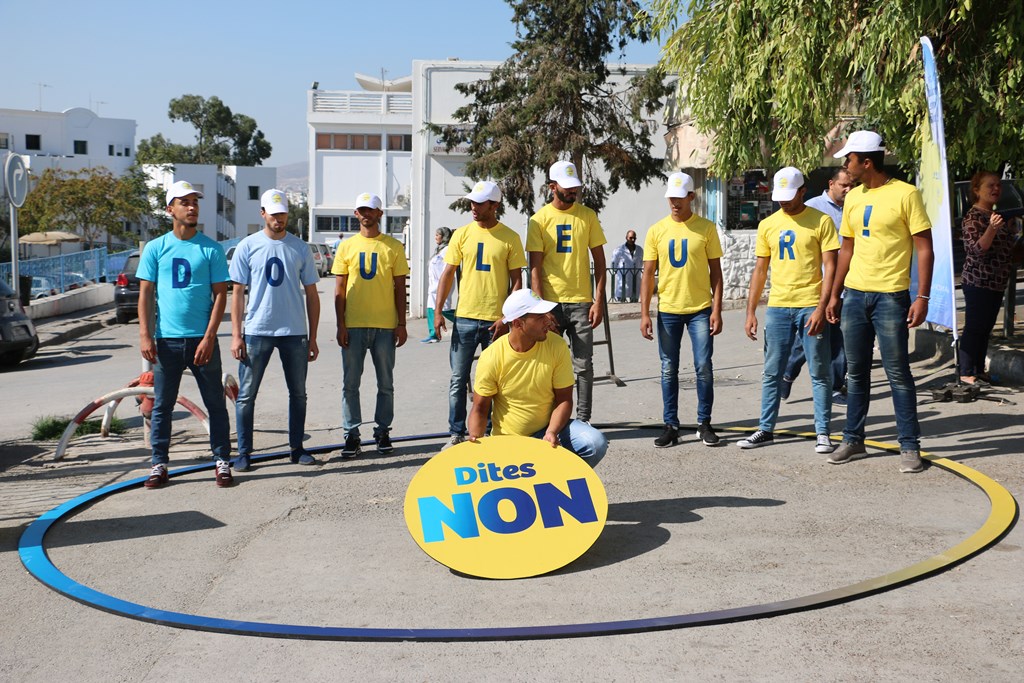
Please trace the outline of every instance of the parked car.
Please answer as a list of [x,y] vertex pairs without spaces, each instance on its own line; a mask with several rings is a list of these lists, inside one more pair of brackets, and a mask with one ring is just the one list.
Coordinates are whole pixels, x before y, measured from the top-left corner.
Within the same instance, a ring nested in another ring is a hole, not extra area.
[[32,276],[31,299],[37,299],[49,296],[55,295],[59,292],[50,278],[38,276]]
[[69,291],[85,287],[93,283],[81,273],[69,272],[64,272],[64,287],[65,291]]
[[0,365],[12,366],[35,355],[39,346],[39,339],[33,322],[26,314],[15,292],[4,282],[0,281]]
[[[958,282],[965,258],[965,253],[962,236],[962,227],[963,217],[973,204],[970,197],[970,181],[959,181],[954,184],[953,203],[954,220],[953,221],[952,240],[954,267],[954,274]],[[1004,178],[1001,182],[1001,192],[999,201],[996,206],[996,211],[1006,220],[1024,215],[1024,192],[1011,180]]]
[[325,244],[316,244],[310,243],[309,246],[312,253],[317,272],[322,277],[329,273],[333,264],[330,254],[330,251]]
[[117,323],[124,324],[137,316],[137,311],[140,287],[136,273],[139,265],[140,255],[139,250],[134,250],[127,257],[122,268],[115,281],[115,315]]
[[238,245],[229,247],[225,253],[226,260],[229,267],[230,267],[232,259]]

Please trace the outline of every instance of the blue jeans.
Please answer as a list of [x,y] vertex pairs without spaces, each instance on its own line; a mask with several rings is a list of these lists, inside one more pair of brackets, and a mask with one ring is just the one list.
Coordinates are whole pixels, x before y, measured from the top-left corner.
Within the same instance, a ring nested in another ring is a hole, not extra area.
[[[829,330],[831,365],[834,390],[839,390],[846,385],[846,376],[847,364],[841,327],[839,323],[826,323]],[[802,367],[806,361],[804,350],[801,338],[797,336],[783,375],[790,380],[795,380],[799,375]]]
[[877,336],[883,368],[889,382],[897,425],[899,443],[902,450],[919,450],[920,434],[916,403],[916,389],[909,365],[907,316],[911,301],[908,291],[885,293],[863,292],[847,288],[841,313],[841,321],[848,363],[847,384],[847,419],[843,441],[860,443],[865,439],[865,423],[870,400],[870,376],[873,348]]
[[668,426],[679,428],[678,407],[679,382],[678,377],[681,342],[684,329],[689,333],[696,375],[697,399],[697,423],[710,422],[714,399],[712,355],[713,351],[713,338],[710,332],[710,318],[711,308],[696,313],[683,315],[659,312],[657,318],[657,329],[659,353],[661,360],[661,382],[664,410],[664,423]]
[[196,350],[203,338],[191,338],[156,339],[157,361],[154,367],[154,402],[151,421],[152,464],[167,464],[169,460],[169,448],[173,413],[177,399],[182,376],[186,368],[192,371],[209,418],[210,434],[210,445],[214,460],[228,460],[230,456],[230,429],[224,394],[219,344],[215,344],[210,361],[205,365],[196,365],[194,361]]
[[[559,434],[559,441],[561,446],[571,451],[577,455],[593,468],[606,454],[608,447],[608,440],[600,431],[585,422],[575,419],[570,421]],[[546,432],[546,428],[534,433],[533,438],[542,438]]]
[[376,372],[377,390],[374,420],[376,424],[374,431],[375,437],[389,431],[394,417],[394,388],[393,377],[395,362],[395,338],[393,329],[371,328],[349,328],[349,346],[342,349],[343,371],[343,429],[347,438],[351,434],[359,435],[359,427],[362,422],[359,391],[366,353],[369,352]]
[[453,435],[466,435],[467,403],[467,394],[470,382],[470,375],[474,356],[478,345],[481,350],[488,348],[491,342],[491,333],[489,329],[494,322],[462,317],[456,317],[452,330],[450,352],[451,376],[449,390],[449,433]]
[[774,431],[778,416],[781,398],[779,392],[786,364],[795,340],[800,340],[808,360],[812,383],[815,428],[816,434],[828,434],[831,415],[832,391],[832,381],[830,365],[830,331],[827,323],[821,335],[813,336],[807,334],[806,324],[815,310],[815,306],[805,307],[780,307],[768,306],[766,314],[764,329],[764,364],[762,384],[761,414],[759,428],[769,432]]
[[282,336],[245,335],[246,357],[239,363],[239,392],[236,402],[236,426],[239,456],[252,454],[254,404],[265,372],[275,348],[278,350],[283,369],[289,397],[288,426],[288,440],[291,453],[302,452],[307,401],[305,388],[308,364],[308,338],[304,335]]

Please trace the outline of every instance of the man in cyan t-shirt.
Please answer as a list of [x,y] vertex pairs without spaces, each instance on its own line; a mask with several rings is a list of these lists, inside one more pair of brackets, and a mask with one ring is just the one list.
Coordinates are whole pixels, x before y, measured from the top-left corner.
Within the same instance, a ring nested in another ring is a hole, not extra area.
[[[529,254],[532,290],[542,298],[559,303],[552,313],[560,331],[568,336],[577,380],[577,419],[590,422],[592,410],[593,378],[593,329],[602,323],[605,290],[606,262],[603,247],[606,239],[595,211],[576,202],[582,184],[575,165],[568,161],[558,161],[549,170],[551,201],[531,217],[528,226],[526,249]],[[590,265],[592,257],[596,287],[592,287]]]
[[[892,395],[900,447],[900,473],[922,472],[916,389],[909,362],[909,330],[923,323],[927,314],[933,263],[931,227],[919,190],[888,175],[884,168],[884,149],[880,135],[870,130],[851,133],[844,147],[834,156],[845,157],[844,166],[853,180],[862,183],[846,196],[840,233],[843,239],[827,316],[830,322],[841,321],[848,364],[847,381],[847,417],[843,443],[828,460],[837,465],[865,455],[865,423],[868,409],[873,348],[876,338]],[[912,256],[916,253],[918,261],[917,295],[912,299],[909,291]]]
[[339,244],[332,271],[336,276],[335,305],[337,320],[337,341],[342,350],[343,366],[343,428],[346,435],[341,457],[352,458],[361,452],[360,425],[362,421],[359,391],[366,353],[370,354],[376,372],[377,388],[373,435],[378,453],[387,454],[394,450],[389,435],[394,415],[394,381],[395,349],[407,341],[405,282],[409,269],[403,246],[398,240],[380,232],[380,222],[383,215],[381,198],[369,192],[356,197],[355,214],[360,224],[360,233]]
[[[229,422],[225,402],[217,331],[225,311],[229,276],[225,256],[221,246],[198,231],[199,200],[204,195],[187,182],[177,180],[166,192],[167,212],[172,220],[172,230],[147,244],[143,250],[137,274],[140,281],[139,314],[141,355],[154,364],[154,399],[151,428],[152,468],[144,487],[157,488],[167,482],[172,413],[177,400],[181,378],[186,368],[192,372],[209,416],[210,444],[215,462],[215,479],[218,487],[231,486]],[[150,323],[155,308],[157,326],[152,330]]]
[[608,440],[596,429],[584,421],[571,419],[574,378],[569,351],[564,340],[555,332],[551,312],[557,304],[542,300],[534,291],[521,289],[509,295],[502,307],[503,321],[510,326],[509,332],[483,351],[478,362],[474,386],[473,406],[469,418],[469,441],[475,441],[484,435],[489,414],[492,420],[491,435],[521,435],[542,439],[555,447],[560,445],[576,454],[593,467],[605,456]]
[[652,226],[646,235],[644,249],[644,268],[640,295],[642,336],[650,340],[654,338],[654,329],[649,312],[655,285],[655,272],[658,276],[657,340],[660,358],[665,430],[654,442],[655,447],[662,448],[678,444],[680,427],[678,411],[680,349],[684,332],[689,333],[696,375],[698,436],[705,445],[714,446],[721,442],[711,423],[714,399],[713,354],[713,338],[723,330],[721,312],[723,289],[720,261],[723,253],[716,227],[712,222],[693,213],[691,205],[695,197],[693,178],[678,171],[669,176],[665,196],[669,200],[670,214]]
[[[316,334],[320,312],[320,305],[316,285],[320,280],[309,246],[300,238],[287,232],[288,212],[287,200],[282,190],[270,189],[261,196],[261,215],[265,222],[264,229],[245,238],[238,244],[229,268],[233,286],[232,317],[232,354],[239,362],[239,392],[236,403],[236,427],[238,442],[238,455],[233,466],[239,471],[249,471],[253,444],[254,404],[266,369],[275,348],[279,354],[289,395],[288,434],[291,462],[303,465],[316,465],[316,460],[303,449],[306,411],[306,382],[308,363],[316,360],[318,353]],[[248,288],[248,308],[245,300]]]
[[750,339],[756,341],[758,324],[756,312],[770,269],[772,278],[764,329],[764,365],[762,383],[761,414],[757,430],[737,443],[743,449],[755,448],[772,443],[779,410],[785,365],[795,341],[800,339],[807,356],[812,379],[815,429],[817,437],[816,452],[826,454],[834,451],[830,436],[832,377],[830,366],[830,330],[825,319],[825,311],[830,295],[839,245],[834,224],[829,216],[804,204],[806,190],[803,174],[795,167],[784,167],[774,175],[772,200],[779,202],[781,209],[759,223],[755,252],[756,262],[749,285],[745,330]]
[[[501,191],[494,182],[480,181],[466,197],[471,204],[474,221],[456,230],[453,234],[445,255],[445,268],[439,281],[436,300],[433,304],[439,310],[452,288],[457,268],[461,267],[462,273],[450,351],[451,377],[449,391],[449,439],[444,448],[463,442],[466,434],[466,405],[473,357],[477,347],[484,349],[509,329],[502,321],[502,305],[508,295],[522,287],[522,268],[526,263],[522,243],[517,233],[497,220],[497,213],[501,203]],[[435,338],[440,339],[445,326],[444,316],[436,316],[435,321]]]

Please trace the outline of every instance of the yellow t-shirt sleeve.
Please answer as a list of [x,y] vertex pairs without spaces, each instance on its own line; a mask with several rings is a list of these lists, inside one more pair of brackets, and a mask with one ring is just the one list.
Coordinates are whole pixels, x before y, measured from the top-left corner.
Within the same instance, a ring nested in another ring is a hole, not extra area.
[[478,360],[474,382],[474,391],[481,396],[492,397],[498,393],[497,378],[498,343],[482,352]]
[[644,250],[644,261],[658,261],[658,235],[657,224],[650,226],[645,236],[643,248]]
[[607,241],[601,225],[595,214],[590,221],[589,238],[588,247],[592,249],[598,247],[602,246],[607,243]]
[[531,252],[544,252],[543,232],[543,228],[536,218],[536,214],[530,220],[528,224],[527,234],[526,251]]
[[525,254],[522,243],[517,234],[513,234],[513,238],[509,239],[510,247],[510,251],[508,265],[510,271],[522,268],[527,265]]
[[831,217],[824,214],[819,224],[818,233],[822,253],[829,251],[838,250],[840,245],[835,227]]
[[912,235],[931,229],[931,223],[924,206],[922,196],[919,191],[913,191],[908,194],[905,203],[905,209],[909,230]]

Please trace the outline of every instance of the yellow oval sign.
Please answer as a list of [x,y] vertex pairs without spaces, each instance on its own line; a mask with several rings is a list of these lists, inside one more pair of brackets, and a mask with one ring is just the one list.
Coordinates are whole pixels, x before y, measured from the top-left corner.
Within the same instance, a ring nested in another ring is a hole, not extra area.
[[578,558],[597,540],[606,522],[608,504],[604,487],[592,468],[572,452],[534,438],[518,436],[497,436],[457,445],[432,457],[416,474],[407,489],[404,511],[407,526],[416,543],[432,558],[454,570],[471,575],[489,578],[521,578],[543,574],[558,569]]

